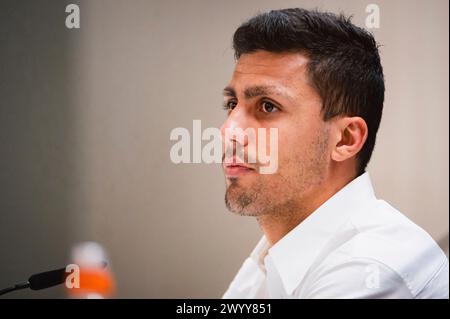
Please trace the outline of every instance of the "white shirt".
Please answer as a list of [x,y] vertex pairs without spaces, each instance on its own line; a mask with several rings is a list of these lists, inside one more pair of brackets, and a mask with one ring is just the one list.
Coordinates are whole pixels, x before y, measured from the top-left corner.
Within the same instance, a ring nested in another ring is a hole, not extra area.
[[264,236],[249,257],[245,261],[222,298],[449,298],[449,265],[447,257],[435,242],[426,232],[384,201],[375,197],[369,174],[365,173],[348,184],[274,245],[270,247]]

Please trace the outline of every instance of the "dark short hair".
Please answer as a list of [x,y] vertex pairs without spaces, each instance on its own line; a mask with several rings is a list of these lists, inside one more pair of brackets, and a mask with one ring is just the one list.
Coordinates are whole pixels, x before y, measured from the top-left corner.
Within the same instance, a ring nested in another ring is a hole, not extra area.
[[350,18],[345,16],[316,10],[308,10],[297,8],[277,10],[257,15],[241,25],[235,32],[233,38],[233,46],[237,60],[243,54],[263,50],[275,53],[298,52],[306,55],[309,59],[307,68],[310,81],[322,99],[322,107],[323,119],[327,120],[339,115],[348,116],[361,116],[368,125],[368,137],[361,151],[357,154],[358,162],[358,175],[364,172],[375,145],[376,135],[381,120],[384,98],[384,78],[377,44],[373,36],[365,30],[352,24]]

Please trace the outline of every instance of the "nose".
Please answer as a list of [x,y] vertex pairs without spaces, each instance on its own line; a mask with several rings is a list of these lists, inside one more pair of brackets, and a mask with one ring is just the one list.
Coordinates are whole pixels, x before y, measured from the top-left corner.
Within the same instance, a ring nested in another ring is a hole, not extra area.
[[238,143],[245,147],[248,143],[248,139],[244,131],[249,127],[250,123],[249,115],[247,113],[244,107],[237,105],[230,113],[220,129],[222,137],[226,147],[231,144],[232,145]]

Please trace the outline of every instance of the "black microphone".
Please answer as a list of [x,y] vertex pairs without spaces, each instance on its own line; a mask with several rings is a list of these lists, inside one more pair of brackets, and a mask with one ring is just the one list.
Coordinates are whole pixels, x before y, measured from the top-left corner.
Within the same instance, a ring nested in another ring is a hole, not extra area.
[[66,276],[66,268],[62,268],[54,270],[35,274],[29,277],[28,281],[30,289],[35,290],[39,290],[48,288],[64,283]]
[[[10,287],[0,290],[0,295],[2,295],[14,291],[29,288],[33,290],[39,290],[48,288],[64,283],[68,274],[66,272],[66,268],[62,268],[53,270],[31,275],[28,279],[28,281],[24,283],[20,283]],[[102,268],[105,268],[108,264],[104,261],[102,264]]]

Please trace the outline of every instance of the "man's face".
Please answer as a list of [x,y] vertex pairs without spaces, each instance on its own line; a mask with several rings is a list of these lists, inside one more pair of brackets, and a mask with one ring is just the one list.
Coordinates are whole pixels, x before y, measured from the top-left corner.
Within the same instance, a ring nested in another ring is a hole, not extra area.
[[[258,128],[278,128],[278,168],[274,174],[260,174],[258,169],[261,165],[258,161],[253,164],[245,164],[241,167],[224,163],[227,190],[225,198],[228,209],[239,214],[253,216],[291,214],[296,212],[308,198],[317,194],[324,179],[330,162],[330,151],[328,143],[329,125],[321,119],[321,99],[309,83],[306,69],[308,60],[304,55],[297,53],[276,54],[265,51],[242,55],[237,62],[231,81],[224,91],[224,102],[228,110],[228,117],[221,129],[225,147],[233,149],[238,144],[234,138],[226,139],[225,130],[229,130],[253,128],[256,132]],[[240,145],[247,154],[248,144],[241,141]],[[266,142],[268,149],[271,143]]]

